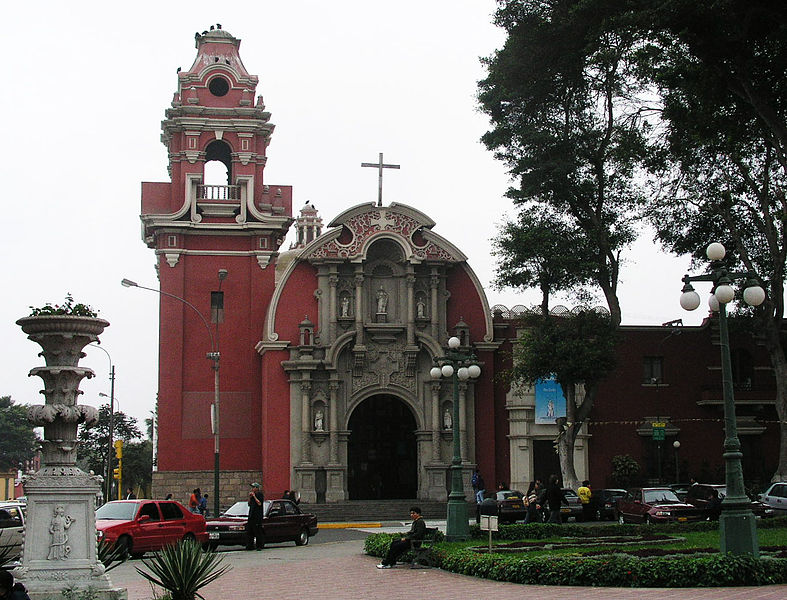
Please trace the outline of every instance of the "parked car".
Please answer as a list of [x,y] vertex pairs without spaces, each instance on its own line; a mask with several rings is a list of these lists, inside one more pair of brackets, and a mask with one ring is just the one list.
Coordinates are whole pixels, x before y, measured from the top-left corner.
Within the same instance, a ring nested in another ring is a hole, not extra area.
[[703,510],[681,501],[672,489],[666,488],[645,488],[633,490],[618,500],[616,512],[619,523],[637,522],[644,523],[689,522],[702,520],[706,518]]
[[563,505],[561,508],[561,518],[562,522],[566,522],[569,518],[573,517],[577,521],[582,521],[582,507],[580,498],[575,491],[569,488],[563,488],[562,490],[569,505]]
[[776,482],[771,485],[764,493],[759,495],[758,500],[763,504],[765,509],[769,515],[778,516],[787,516],[787,482]]
[[[317,517],[309,513],[305,513],[291,500],[264,500],[262,526],[264,543],[294,541],[297,546],[307,545],[310,537],[318,533]],[[234,503],[222,516],[207,520],[207,547],[214,549],[221,545],[234,546],[247,544],[246,528],[249,508],[247,501]]]
[[[684,501],[703,510],[706,517],[710,520],[718,520],[721,513],[722,505],[722,501],[727,497],[727,489],[725,484],[703,484],[695,483],[688,488]],[[768,506],[759,501],[754,501],[750,503],[749,507],[757,517],[764,517],[769,516]]]
[[628,492],[624,489],[620,489],[608,488],[610,489],[593,490],[591,500],[594,504],[597,520],[612,520],[616,518],[615,511],[618,499],[625,497]]
[[0,503],[0,565],[8,563],[19,558],[21,551],[21,546],[26,516],[25,510],[26,504],[15,501],[5,501]]
[[674,491],[680,500],[684,500],[689,488],[693,484],[689,483],[674,483],[667,486]]
[[96,524],[99,540],[104,540],[115,545],[125,553],[134,557],[141,557],[146,552],[158,550],[168,545],[176,543],[180,540],[193,540],[200,544],[208,542],[205,518],[201,515],[192,513],[178,501],[137,499],[112,501],[101,506],[96,512]]
[[498,507],[499,523],[512,523],[518,520],[524,520],[527,513],[527,508],[524,495],[521,491],[515,490],[502,490],[496,492],[496,499]]

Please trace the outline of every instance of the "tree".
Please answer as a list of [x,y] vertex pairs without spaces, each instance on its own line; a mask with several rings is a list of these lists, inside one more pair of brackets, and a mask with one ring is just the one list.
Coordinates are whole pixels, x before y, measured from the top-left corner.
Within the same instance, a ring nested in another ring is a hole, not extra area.
[[34,432],[33,426],[27,420],[27,410],[25,406],[15,404],[10,396],[1,396],[0,401],[0,469],[4,470],[17,469],[33,458],[38,448],[40,441]]
[[[78,465],[84,470],[105,476],[107,463],[109,456],[109,434],[110,410],[109,405],[102,405],[99,409],[99,419],[97,424],[92,427],[81,427],[78,434],[79,443],[77,454]],[[122,439],[126,445],[142,436],[134,418],[126,415],[121,411],[115,411],[113,418],[113,440]],[[124,480],[128,474],[125,467],[125,457],[126,449],[124,445]],[[110,465],[115,465],[113,451]],[[109,477],[113,476],[110,468]]]
[[[566,289],[590,278],[604,295],[610,313],[603,324],[608,333],[577,339],[573,318],[570,326],[557,326],[555,321],[544,317],[522,343],[522,354],[538,358],[535,348],[543,348],[546,361],[538,376],[555,373],[567,397],[567,414],[573,414],[570,427],[557,438],[564,482],[577,481],[573,468],[573,450],[576,433],[594,405],[596,383],[606,370],[593,370],[599,363],[577,361],[579,371],[570,377],[572,355],[559,349],[573,347],[575,359],[585,344],[591,350],[594,338],[613,355],[609,343],[622,318],[617,292],[621,252],[634,240],[644,198],[635,177],[647,156],[646,137],[649,131],[638,82],[631,76],[632,54],[637,39],[634,30],[621,26],[611,30],[594,2],[509,0],[501,2],[494,21],[508,32],[504,47],[483,61],[489,74],[479,85],[479,105],[490,117],[492,128],[481,140],[506,164],[519,186],[507,192],[517,205],[538,206],[562,217],[562,222],[582,243],[559,250],[565,253],[561,276],[553,279],[555,290]],[[542,284],[537,275],[550,269],[542,254],[533,249],[521,256],[536,259],[538,268],[523,266],[525,277],[518,279],[516,270],[498,277],[500,283],[515,282],[532,287]],[[575,384],[585,383],[585,395],[576,406]],[[538,233],[528,222],[527,207],[523,214],[530,237]],[[550,340],[553,346],[543,345],[540,340]],[[520,370],[518,376],[533,380]],[[502,238],[513,237],[504,229]]]
[[655,199],[649,214],[661,241],[674,252],[691,254],[705,264],[704,249],[710,241],[720,241],[727,247],[730,267],[754,273],[767,287],[767,299],[763,307],[753,312],[756,330],[762,337],[773,367],[777,386],[776,405],[781,437],[779,461],[773,480],[787,479],[787,362],[781,332],[784,310],[785,261],[787,254],[787,106],[787,5],[759,0],[717,0],[712,7],[687,0],[664,2],[640,0],[636,11],[617,14],[618,21],[636,22],[645,40],[638,53],[640,77],[657,83],[662,100],[665,135],[654,165],[661,167],[660,184],[668,193]]

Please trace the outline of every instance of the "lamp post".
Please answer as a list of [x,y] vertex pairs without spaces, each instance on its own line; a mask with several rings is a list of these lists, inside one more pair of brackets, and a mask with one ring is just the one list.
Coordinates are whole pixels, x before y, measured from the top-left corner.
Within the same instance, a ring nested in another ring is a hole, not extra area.
[[434,358],[435,366],[430,370],[430,375],[433,380],[438,380],[442,377],[451,378],[453,386],[453,411],[452,422],[453,456],[451,467],[451,488],[447,505],[447,516],[446,541],[459,541],[466,540],[469,536],[469,526],[467,506],[463,485],[459,421],[460,417],[459,408],[459,381],[465,381],[471,378],[475,379],[480,375],[481,371],[472,353],[465,354],[459,348],[461,343],[458,337],[451,337],[448,341],[448,350],[445,356]]
[[[133,281],[124,278],[120,283],[125,287],[133,287],[150,291],[175,299],[189,307],[199,316],[209,335],[211,347],[211,351],[206,354],[206,358],[212,362],[212,368],[214,372],[214,401],[211,408],[211,415],[212,431],[214,438],[214,515],[220,515],[220,484],[219,480],[220,466],[220,439],[219,416],[220,389],[219,378],[220,354],[216,340],[204,315],[192,304],[186,300],[170,293],[153,288],[142,286]],[[219,276],[220,284],[227,276],[226,269],[219,269]]]
[[730,284],[735,280],[745,279],[743,298],[748,305],[759,306],[765,299],[765,291],[758,284],[751,273],[739,273],[729,272],[724,261],[726,250],[722,244],[715,242],[708,246],[706,254],[711,263],[711,273],[704,275],[683,277],[684,285],[680,299],[681,306],[686,310],[694,310],[700,305],[700,297],[691,286],[691,282],[706,281],[714,284],[709,303],[713,311],[718,309],[720,336],[723,397],[725,428],[724,454],[726,474],[725,479],[727,494],[721,504],[720,527],[721,553],[748,554],[758,556],[759,552],[755,519],[750,507],[751,503],[744,490],[741,447],[737,431],[726,309],[726,304],[734,299],[734,290]]
[[[114,415],[114,397],[115,369],[109,352],[104,348],[96,344],[91,343],[89,346],[99,349],[106,354],[109,360],[110,368],[110,392],[109,439],[107,453],[107,457],[105,469],[105,502],[109,501],[111,496],[112,480],[110,476],[112,470],[111,466],[112,462],[113,449]],[[103,393],[99,393],[99,397],[108,397]]]
[[675,482],[678,483],[680,482],[679,463],[679,458],[678,451],[680,447],[680,441],[676,440],[673,443],[674,452],[675,456],[675,465],[676,469],[675,478]]

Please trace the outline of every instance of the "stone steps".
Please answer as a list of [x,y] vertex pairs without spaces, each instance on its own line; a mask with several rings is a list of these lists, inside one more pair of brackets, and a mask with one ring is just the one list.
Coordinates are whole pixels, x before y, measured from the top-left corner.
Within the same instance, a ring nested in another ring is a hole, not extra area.
[[394,500],[362,500],[325,504],[310,504],[300,503],[301,511],[316,514],[319,523],[336,522],[363,522],[396,521],[405,522],[410,520],[409,511],[410,506],[419,506],[422,510],[425,519],[446,519],[446,502],[424,501],[413,499],[398,499]]

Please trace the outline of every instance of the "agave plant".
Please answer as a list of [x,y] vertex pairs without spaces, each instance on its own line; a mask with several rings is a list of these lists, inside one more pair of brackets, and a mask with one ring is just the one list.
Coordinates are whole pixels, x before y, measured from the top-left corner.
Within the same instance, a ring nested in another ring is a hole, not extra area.
[[137,572],[154,584],[166,589],[171,595],[172,600],[192,600],[196,598],[205,599],[197,591],[220,577],[230,570],[231,566],[223,564],[224,557],[214,552],[203,552],[199,544],[191,540],[182,540],[176,544],[164,548],[149,559],[142,559],[143,565],[149,569],[150,573],[136,566]]
[[106,571],[109,571],[126,561],[128,557],[126,552],[115,544],[110,543],[103,539],[99,540],[97,548],[99,561],[104,565]]

